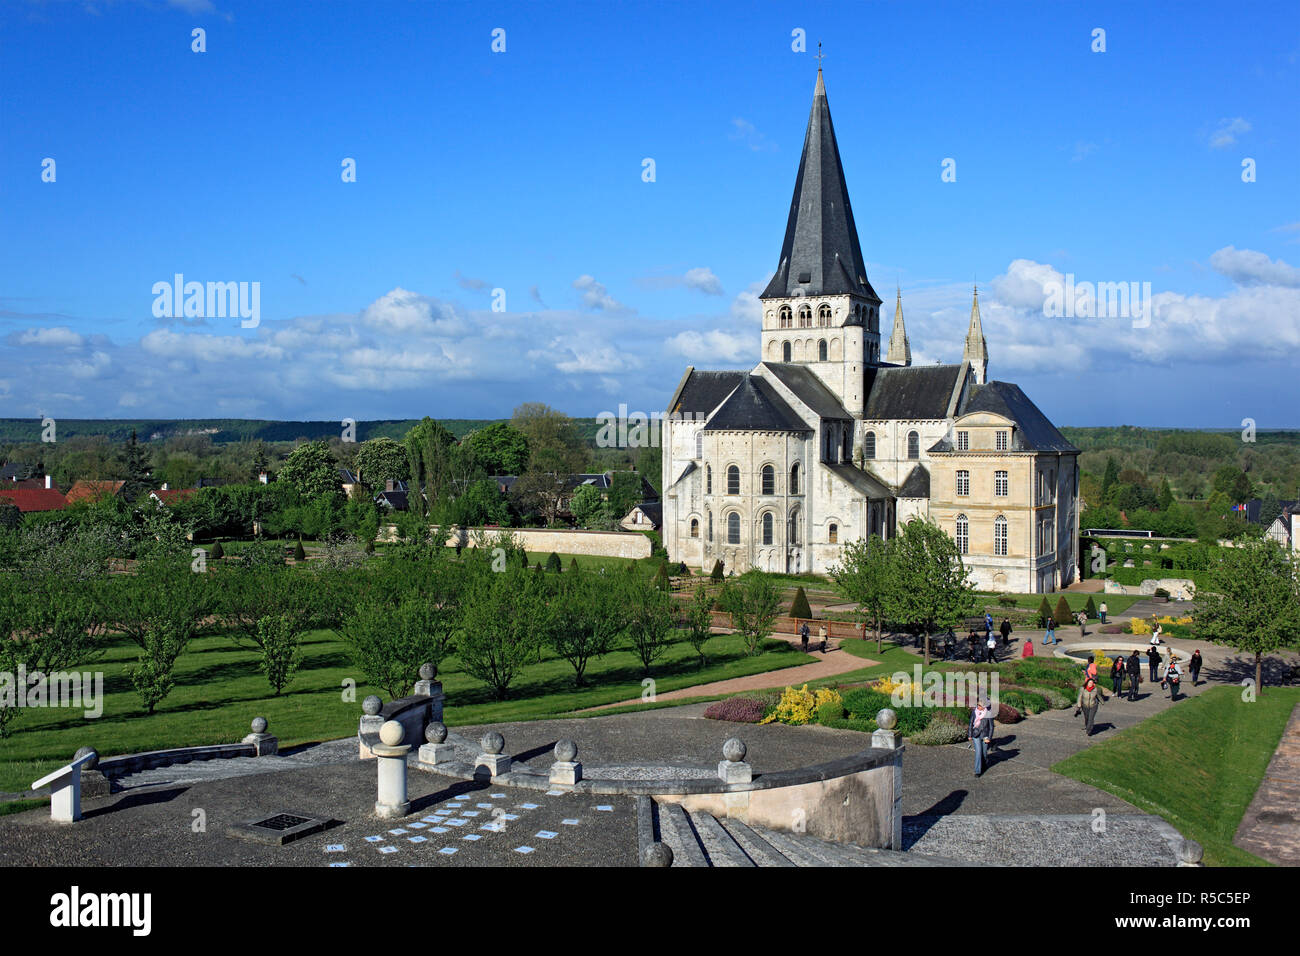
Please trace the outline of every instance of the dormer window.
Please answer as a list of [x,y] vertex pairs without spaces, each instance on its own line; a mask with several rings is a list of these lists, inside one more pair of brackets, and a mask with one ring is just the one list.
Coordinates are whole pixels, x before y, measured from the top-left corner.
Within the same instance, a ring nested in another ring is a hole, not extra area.
[[958,451],[969,451],[969,431],[957,431],[956,434]]
[[1009,432],[1005,430],[998,430],[996,433],[995,446],[997,451],[1004,451],[1008,449],[1009,445]]

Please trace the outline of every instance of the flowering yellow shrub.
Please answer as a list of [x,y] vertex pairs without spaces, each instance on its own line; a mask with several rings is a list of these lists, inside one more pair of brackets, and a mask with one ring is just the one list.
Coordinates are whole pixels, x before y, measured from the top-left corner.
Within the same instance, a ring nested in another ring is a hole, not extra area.
[[842,706],[843,701],[839,692],[830,688],[820,688],[815,693],[815,706],[819,707],[827,703],[834,703]]
[[894,683],[890,677],[881,677],[872,683],[872,687],[876,690],[887,695],[892,695],[896,688],[908,686],[908,681]]
[[1147,635],[1152,633],[1153,629],[1150,623],[1144,619],[1140,618],[1134,618],[1129,623],[1129,633],[1137,635]]
[[1180,625],[1185,626],[1193,623],[1192,617],[1188,616],[1184,616],[1176,619],[1169,615],[1158,618],[1159,623],[1163,625]]
[[815,695],[808,691],[807,683],[797,690],[787,686],[774,711],[759,723],[779,722],[789,724],[805,724],[811,722],[815,714],[817,703]]

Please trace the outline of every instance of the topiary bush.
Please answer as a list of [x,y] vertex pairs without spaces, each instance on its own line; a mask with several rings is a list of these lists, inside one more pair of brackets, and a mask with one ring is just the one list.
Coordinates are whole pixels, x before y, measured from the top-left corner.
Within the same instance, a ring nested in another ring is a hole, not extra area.
[[936,714],[926,727],[909,738],[909,743],[925,746],[938,746],[960,743],[968,740],[968,723],[960,718],[945,712],[941,712]]
[[1054,621],[1058,626],[1072,624],[1072,613],[1065,597],[1062,594],[1058,599],[1053,617]]
[[666,592],[671,590],[671,584],[667,562],[661,562],[655,575],[654,581],[655,587],[662,591]]
[[580,570],[575,556],[571,560],[569,568],[570,572],[577,572]]
[[764,718],[767,708],[762,701],[744,697],[736,697],[713,703],[704,711],[704,717],[711,719],[757,724]]
[[790,608],[790,616],[797,619],[808,619],[812,618],[812,613],[804,588],[800,585],[796,590]]
[[221,541],[216,541],[209,551],[208,558],[214,560],[224,558],[224,551]]
[[1043,622],[1052,617],[1052,611],[1045,595],[1041,600],[1038,610],[1038,624],[1041,626]]
[[1089,620],[1090,619],[1098,619],[1099,616],[1097,608],[1091,595],[1089,595],[1084,610]]
[[724,569],[722,561],[720,559],[716,560],[711,572],[710,577],[712,581],[720,583],[724,580]]
[[306,556],[301,539],[300,539],[295,543],[294,554],[294,561],[306,561]]
[[545,567],[547,572],[558,573],[562,573],[562,565],[557,553],[552,551],[546,560]]

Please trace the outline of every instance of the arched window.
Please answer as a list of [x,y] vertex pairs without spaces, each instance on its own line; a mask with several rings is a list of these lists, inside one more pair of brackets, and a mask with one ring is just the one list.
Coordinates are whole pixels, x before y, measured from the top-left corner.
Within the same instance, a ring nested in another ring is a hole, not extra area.
[[804,328],[812,327],[812,311],[809,305],[805,304],[800,306],[799,311],[799,327]]
[[827,361],[828,353],[828,348],[826,340],[819,340],[818,347],[818,360],[823,362]]
[[831,523],[828,528],[828,542],[832,544],[838,543],[838,528],[837,524]]
[[832,309],[827,303],[820,306],[818,313],[818,326],[828,327],[831,325]]
[[864,433],[864,444],[863,453],[864,459],[874,459],[876,456],[876,437],[873,431],[868,431]]
[[712,494],[712,474],[710,465],[706,465],[706,494]]
[[792,347],[790,342],[785,342],[783,345],[783,362],[790,363],[792,359]]
[[695,538],[699,538],[699,523],[698,519],[691,519],[690,524],[690,537]]
[[779,324],[781,329],[792,328],[792,309],[788,306],[782,306],[779,311]]
[[771,512],[765,512],[762,517],[762,543],[770,546],[773,542],[773,517]]
[[914,460],[919,458],[919,434],[915,431],[910,431],[907,437],[907,457]]
[[736,495],[740,493],[740,474],[738,466],[732,465],[727,468],[727,486],[726,493],[730,495]]
[[799,483],[800,474],[799,471],[799,463],[796,462],[791,468],[790,481],[790,488],[789,493],[792,495],[800,494]]
[[703,431],[701,430],[696,433],[696,452],[695,457],[699,459],[703,457]]
[[1004,516],[1000,515],[995,518],[994,525],[994,554],[1000,556],[1004,556],[1008,554],[1008,523]]
[[738,513],[732,512],[727,517],[727,540],[729,544],[740,544],[740,517]]
[[963,514],[959,514],[956,518],[956,541],[958,552],[964,555],[968,553],[969,541],[969,530],[967,517]]
[[795,546],[799,545],[799,514],[797,509],[791,513],[788,523],[787,540],[790,545]]
[[762,470],[761,477],[761,486],[763,495],[771,495],[775,494],[775,474],[773,466],[769,465],[765,465]]

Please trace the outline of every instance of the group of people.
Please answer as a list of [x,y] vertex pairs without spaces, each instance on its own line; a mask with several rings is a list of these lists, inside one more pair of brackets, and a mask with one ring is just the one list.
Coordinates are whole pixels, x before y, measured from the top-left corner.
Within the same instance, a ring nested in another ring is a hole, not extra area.
[[[799,628],[799,634],[801,642],[801,651],[807,654],[809,649],[810,631],[807,621],[804,621]],[[818,638],[820,645],[820,650],[824,655],[827,651],[827,641],[828,633],[825,624],[819,625]]]
[[[971,663],[996,662],[999,643],[994,630],[994,618],[987,611],[983,620],[983,635],[978,627],[971,627],[966,640],[967,648],[967,658]],[[943,640],[943,660],[957,660],[957,639],[955,634],[950,628]],[[1001,646],[1006,648],[1013,628],[1009,620],[1005,617],[998,630],[1001,636]]]

